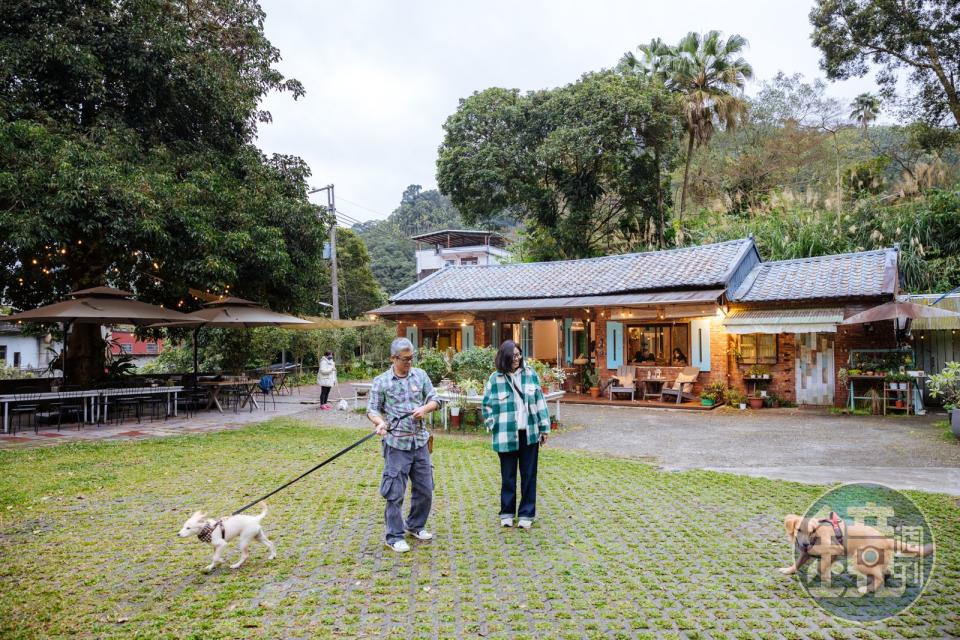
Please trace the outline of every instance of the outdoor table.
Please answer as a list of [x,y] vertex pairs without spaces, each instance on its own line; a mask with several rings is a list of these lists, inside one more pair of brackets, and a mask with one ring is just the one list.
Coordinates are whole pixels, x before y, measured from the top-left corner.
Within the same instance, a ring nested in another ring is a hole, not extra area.
[[91,421],[99,420],[100,409],[102,408],[104,421],[108,421],[108,416],[110,399],[114,399],[126,396],[136,396],[166,394],[167,408],[167,415],[177,416],[177,394],[183,390],[184,386],[157,386],[155,387],[131,387],[90,390],[91,396],[93,414]]
[[[438,396],[441,401],[443,416],[443,426],[444,430],[448,430],[448,407],[449,403],[458,397],[456,394],[438,393]],[[548,402],[555,400],[556,404],[555,416],[559,421],[560,417],[560,399],[567,393],[561,390],[549,392],[544,394],[544,398]],[[483,395],[469,395],[464,397],[467,404],[481,405],[483,399]]]
[[224,412],[219,400],[219,396],[223,389],[227,387],[239,387],[243,388],[244,393],[240,407],[242,408],[246,405],[248,401],[252,403],[251,411],[253,407],[260,408],[254,396],[254,390],[259,386],[259,381],[245,380],[222,380],[218,381],[210,380],[199,380],[196,385],[206,388],[209,398],[208,403],[205,408],[209,410],[215,405],[220,414]]
[[[661,396],[664,384],[666,384],[667,380],[666,378],[640,378],[637,380],[641,385],[641,399],[645,400],[649,397],[654,397],[659,400]],[[648,390],[648,385],[655,390],[653,391]]]
[[[176,402],[177,394],[183,390],[183,386],[165,386],[163,387],[139,387],[108,389],[95,389],[61,392],[44,392],[31,395],[31,400],[40,402],[67,399],[82,399],[84,408],[83,422],[89,424],[98,421],[101,407],[105,420],[108,414],[109,399],[122,396],[139,395],[166,394],[168,403],[168,412],[176,417]],[[3,425],[3,433],[9,433],[9,409],[11,404],[16,404],[19,394],[1,394],[0,401],[2,405]]]
[[354,409],[358,408],[358,403],[360,395],[368,395],[372,387],[372,383],[351,383],[354,390]]

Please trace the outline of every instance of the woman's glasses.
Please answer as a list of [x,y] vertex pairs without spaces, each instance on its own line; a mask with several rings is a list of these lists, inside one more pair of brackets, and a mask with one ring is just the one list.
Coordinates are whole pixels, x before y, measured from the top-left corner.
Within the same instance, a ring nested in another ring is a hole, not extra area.
[[513,360],[521,360],[522,358],[522,353],[521,353],[518,352],[513,354]]

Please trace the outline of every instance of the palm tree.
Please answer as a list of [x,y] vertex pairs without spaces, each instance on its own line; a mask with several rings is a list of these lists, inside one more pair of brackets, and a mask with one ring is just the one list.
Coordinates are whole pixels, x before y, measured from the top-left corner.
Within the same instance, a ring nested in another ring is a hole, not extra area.
[[870,93],[860,93],[850,104],[852,110],[849,116],[851,120],[857,122],[865,132],[869,123],[875,121],[880,111],[880,99],[876,96]]
[[639,73],[661,76],[667,88],[677,93],[681,98],[688,140],[680,207],[680,220],[684,212],[689,178],[689,171],[694,148],[708,144],[717,128],[733,129],[747,111],[747,103],[742,96],[745,81],[753,76],[752,67],[740,54],[747,45],[746,39],[735,34],[725,41],[719,31],[713,30],[702,35],[691,31],[673,48],[656,39],[639,47],[640,57],[628,53],[621,61],[621,67]]

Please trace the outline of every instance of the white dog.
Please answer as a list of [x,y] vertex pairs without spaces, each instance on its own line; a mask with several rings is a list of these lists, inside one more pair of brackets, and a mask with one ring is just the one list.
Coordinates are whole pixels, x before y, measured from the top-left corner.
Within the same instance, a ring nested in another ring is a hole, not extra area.
[[259,522],[267,513],[267,508],[265,503],[263,511],[258,516],[242,515],[234,515],[215,520],[206,518],[206,514],[197,511],[188,519],[178,534],[179,538],[195,535],[202,541],[212,544],[215,549],[212,562],[205,570],[209,572],[224,561],[223,556],[229,541],[237,537],[241,538],[239,544],[241,555],[240,560],[229,566],[233,569],[239,568],[249,557],[248,547],[254,537],[270,549],[268,559],[275,559],[276,547],[266,536]]

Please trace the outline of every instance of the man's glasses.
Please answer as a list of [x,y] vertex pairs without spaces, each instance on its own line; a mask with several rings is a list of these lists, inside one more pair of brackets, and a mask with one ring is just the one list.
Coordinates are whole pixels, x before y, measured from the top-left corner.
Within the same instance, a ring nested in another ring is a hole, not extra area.
[[402,356],[394,356],[396,360],[397,360],[403,363],[410,363],[414,360],[413,356],[400,357]]

